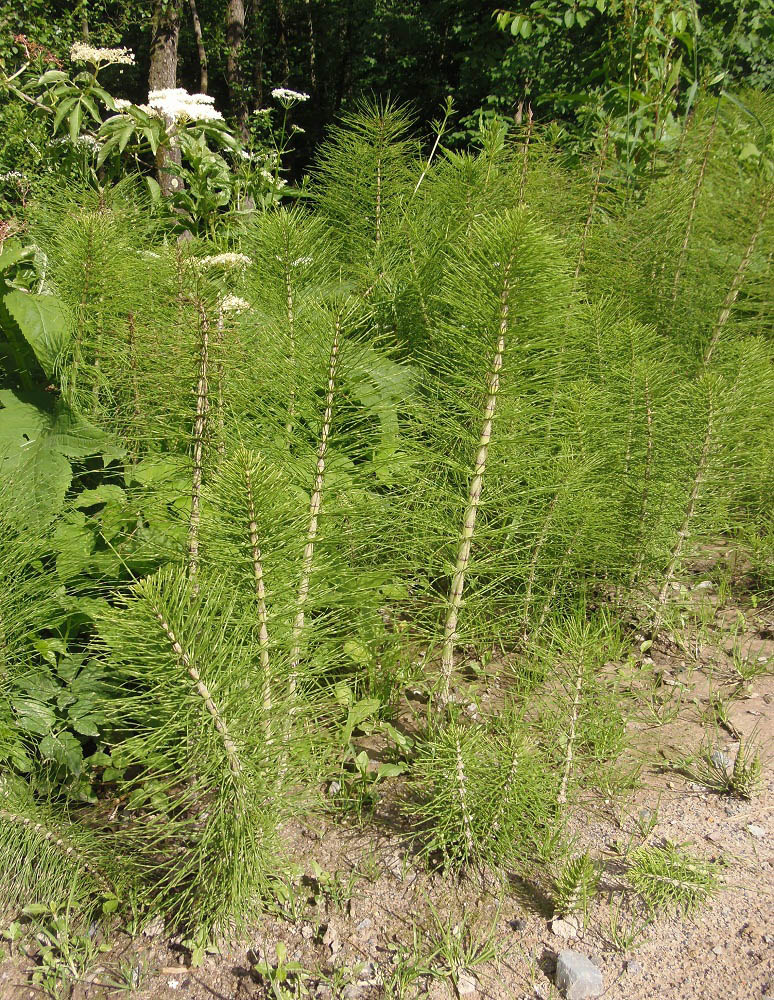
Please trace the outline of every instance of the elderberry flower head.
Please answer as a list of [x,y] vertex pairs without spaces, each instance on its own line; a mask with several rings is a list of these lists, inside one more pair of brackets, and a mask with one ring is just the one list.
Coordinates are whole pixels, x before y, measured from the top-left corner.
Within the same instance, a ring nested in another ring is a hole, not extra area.
[[95,65],[135,65],[135,54],[126,48],[99,48],[80,42],[72,44],[70,51],[70,58],[72,62],[91,63]]
[[173,122],[185,119],[197,121],[206,120],[222,120],[222,114],[214,108],[214,98],[208,95],[200,94],[190,94],[183,88],[170,88],[151,91],[148,98],[148,105],[154,110]]
[[287,109],[291,108],[294,104],[303,102],[309,99],[309,94],[299,92],[286,88],[276,88],[272,90],[272,95],[281,105]]

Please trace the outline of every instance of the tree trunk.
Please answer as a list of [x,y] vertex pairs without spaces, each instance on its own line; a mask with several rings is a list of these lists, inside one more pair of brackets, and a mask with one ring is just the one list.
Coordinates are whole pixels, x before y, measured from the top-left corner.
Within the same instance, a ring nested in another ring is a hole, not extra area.
[[287,25],[283,0],[276,0],[276,6],[279,24],[280,34],[280,49],[282,54],[284,74],[283,84],[287,84],[290,77],[289,59],[287,37]]
[[307,26],[309,42],[310,80],[312,88],[316,89],[317,84],[316,77],[316,43],[311,4],[310,0],[305,0],[307,19]]
[[[148,83],[149,91],[176,88],[179,29],[180,30],[180,0],[154,0],[149,74]],[[168,162],[181,163],[180,149],[170,149],[160,145],[156,158],[158,181],[164,196],[170,195],[180,182],[164,168]]]
[[247,139],[248,135],[247,124],[247,110],[242,89],[239,56],[245,33],[245,9],[243,0],[228,0],[227,8],[226,38],[228,47],[226,73],[231,105],[239,124],[239,129],[243,140]]
[[200,69],[200,92],[206,95],[208,88],[208,70],[207,57],[203,39],[201,25],[196,4],[196,0],[189,0],[192,18],[193,27],[197,45]]

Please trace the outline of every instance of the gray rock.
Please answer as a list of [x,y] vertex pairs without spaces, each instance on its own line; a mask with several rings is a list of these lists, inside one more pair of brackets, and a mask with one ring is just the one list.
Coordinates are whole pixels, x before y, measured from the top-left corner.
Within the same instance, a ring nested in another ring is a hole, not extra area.
[[639,974],[643,970],[641,965],[637,960],[630,959],[625,962],[625,971],[631,975],[635,975]]
[[589,998],[602,996],[603,990],[603,979],[601,971],[586,956],[571,950],[563,950],[558,954],[556,972],[556,984],[567,1000],[585,1000]]
[[749,834],[756,838],[761,839],[766,836],[766,829],[756,824],[748,824],[746,828]]

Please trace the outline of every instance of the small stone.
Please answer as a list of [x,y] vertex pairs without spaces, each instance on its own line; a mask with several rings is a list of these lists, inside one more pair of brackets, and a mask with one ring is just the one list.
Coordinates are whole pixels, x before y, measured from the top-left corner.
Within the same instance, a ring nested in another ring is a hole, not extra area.
[[568,1000],[584,1000],[588,998],[601,996],[603,991],[603,979],[601,971],[586,956],[571,950],[563,950],[558,954],[556,972],[556,985]]
[[527,921],[522,918],[516,918],[508,922],[511,929],[517,932],[521,932],[527,929]]
[[767,832],[766,829],[756,824],[749,824],[745,827],[750,835],[756,838],[761,839],[765,837]]
[[730,765],[730,759],[726,753],[718,749],[713,749],[710,755],[711,761],[714,766],[722,770],[727,771]]
[[328,790],[328,796],[333,797],[340,793],[342,787],[340,781],[335,780],[330,783]]
[[164,920],[160,917],[155,917],[149,924],[144,927],[142,932],[145,937],[156,937],[162,934],[164,930]]
[[643,970],[641,965],[637,960],[630,959],[625,962],[625,971],[631,975],[635,975],[639,974]]
[[360,991],[357,986],[350,984],[344,988],[341,995],[344,1000],[356,1000],[356,998],[360,996]]
[[469,995],[475,993],[478,988],[478,981],[472,974],[462,971],[457,978],[457,989],[460,996]]
[[309,924],[304,924],[301,929],[301,936],[306,940],[310,940],[314,935],[313,927]]
[[712,953],[718,956],[724,953],[724,949],[722,946],[718,945],[714,947],[713,946]]
[[362,932],[371,928],[373,921],[369,918],[365,916],[356,926],[355,931]]
[[168,980],[168,985],[170,989],[174,990],[178,989],[180,984],[178,980],[174,979]]
[[577,919],[572,914],[565,917],[559,917],[552,919],[550,927],[552,932],[555,936],[566,939],[571,939],[577,937],[579,926]]
[[330,949],[332,954],[335,955],[341,948],[341,944],[338,933],[330,923],[326,929],[323,938],[323,944],[328,946]]

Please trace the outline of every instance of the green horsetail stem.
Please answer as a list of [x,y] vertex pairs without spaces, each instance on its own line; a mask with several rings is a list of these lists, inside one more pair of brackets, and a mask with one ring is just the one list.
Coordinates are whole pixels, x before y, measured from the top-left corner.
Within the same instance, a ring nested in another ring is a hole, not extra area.
[[457,627],[479,504],[480,505],[494,418],[508,330],[510,275],[514,257],[512,253],[505,267],[500,303],[500,320],[499,335],[488,378],[488,388],[473,477],[470,482],[467,504],[452,583],[449,603],[444,630],[444,641],[442,651],[442,704],[448,702],[454,662],[454,652],[457,635]]

